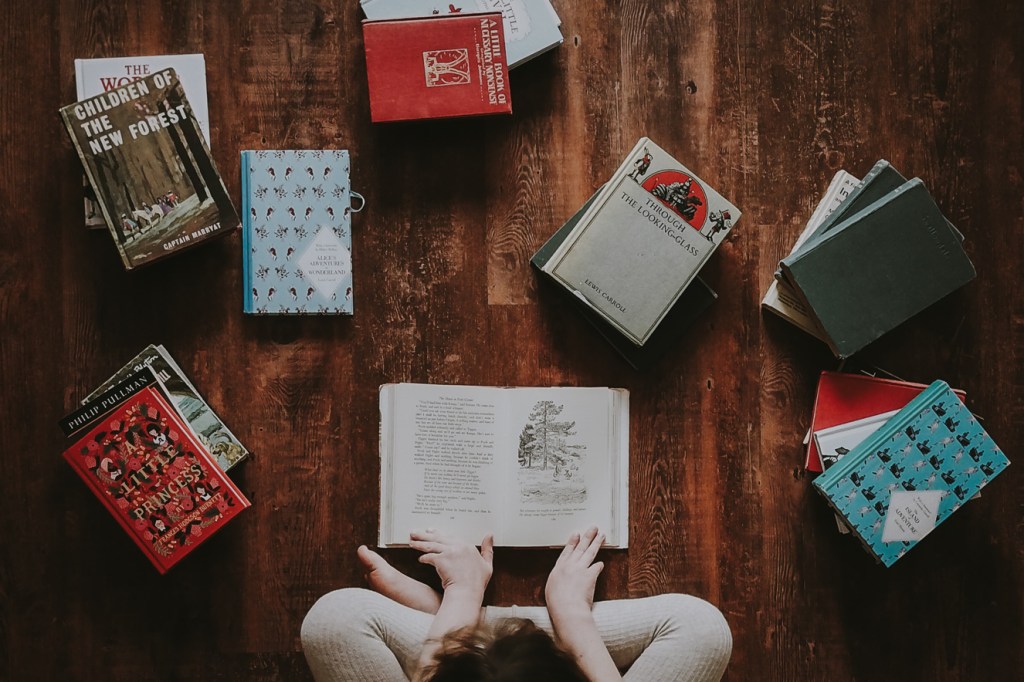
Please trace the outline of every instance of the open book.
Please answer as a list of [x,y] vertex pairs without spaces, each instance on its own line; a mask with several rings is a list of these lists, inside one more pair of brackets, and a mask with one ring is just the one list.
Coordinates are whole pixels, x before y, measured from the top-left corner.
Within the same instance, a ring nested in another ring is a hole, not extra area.
[[475,544],[491,531],[498,546],[562,546],[572,532],[595,524],[607,535],[606,546],[628,547],[628,390],[603,388],[511,388],[388,383],[380,388],[381,496],[379,546],[408,544],[410,531],[433,528]]

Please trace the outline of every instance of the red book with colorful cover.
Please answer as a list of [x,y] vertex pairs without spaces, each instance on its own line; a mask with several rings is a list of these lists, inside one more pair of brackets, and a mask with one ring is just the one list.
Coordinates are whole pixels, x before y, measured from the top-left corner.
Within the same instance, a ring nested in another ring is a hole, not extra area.
[[[824,371],[820,376],[811,422],[811,437],[808,442],[805,469],[819,474],[823,469],[813,435],[814,432],[902,408],[928,387],[922,384],[858,374]],[[954,391],[964,401],[965,393],[961,390]]]
[[502,14],[494,13],[443,15],[427,18],[364,21],[363,27],[372,121],[379,122],[455,117],[489,114],[511,114],[511,99],[508,82]]
[[132,375],[60,422],[62,429],[74,442],[62,455],[158,570],[163,574],[251,504],[224,473],[162,392],[152,371],[147,368]]

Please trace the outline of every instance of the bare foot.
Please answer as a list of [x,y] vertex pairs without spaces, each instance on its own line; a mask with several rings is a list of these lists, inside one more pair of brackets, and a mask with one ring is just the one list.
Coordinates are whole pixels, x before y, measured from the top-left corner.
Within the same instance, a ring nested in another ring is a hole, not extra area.
[[373,590],[405,606],[425,613],[436,614],[441,602],[440,595],[429,586],[402,573],[389,564],[386,559],[364,545],[357,548],[357,555],[367,571],[365,577]]

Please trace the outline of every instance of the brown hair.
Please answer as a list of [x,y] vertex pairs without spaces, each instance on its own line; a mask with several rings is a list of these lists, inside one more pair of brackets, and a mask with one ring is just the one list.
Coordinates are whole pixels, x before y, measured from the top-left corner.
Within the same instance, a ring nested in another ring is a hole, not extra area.
[[572,658],[558,647],[550,636],[531,621],[523,619],[507,619],[495,628],[483,627],[467,627],[445,634],[433,664],[426,671],[425,679],[434,682],[586,682],[586,678]]

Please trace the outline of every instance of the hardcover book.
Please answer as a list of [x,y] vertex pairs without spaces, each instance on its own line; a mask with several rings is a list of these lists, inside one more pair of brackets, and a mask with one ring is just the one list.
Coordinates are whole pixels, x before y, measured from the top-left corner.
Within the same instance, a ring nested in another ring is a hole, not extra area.
[[560,45],[564,39],[559,29],[561,22],[549,0],[467,0],[452,3],[433,0],[361,0],[360,4],[367,18],[371,20],[397,19],[478,12],[502,12],[504,35],[509,70]]
[[644,346],[695,278],[703,265],[739,219],[740,211],[692,172],[647,138],[642,137],[572,230],[552,253],[540,270],[587,305],[634,345]]
[[[886,412],[901,409],[926,388],[924,384],[850,373],[823,371],[820,376],[811,419],[811,434]],[[822,463],[816,441],[812,438],[808,443],[805,469],[819,474],[822,470]],[[956,390],[957,395],[962,399],[966,397],[964,391]]]
[[[166,68],[174,68],[180,79],[199,125],[208,144],[212,143],[209,130],[205,60],[203,54],[184,54],[105,58],[75,59],[77,100],[81,101],[139,80]],[[87,178],[83,176],[85,192],[85,204],[86,226],[94,228],[103,228],[106,224]]]
[[181,420],[161,389],[154,373],[146,367],[63,420],[60,425],[72,442],[63,454],[64,458],[159,571],[163,574],[219,530],[250,503],[218,467],[199,441],[195,439],[186,423]]
[[95,400],[98,396],[145,367],[150,367],[157,376],[178,413],[188,424],[194,436],[200,440],[222,470],[227,471],[247,457],[250,453],[215,413],[163,345],[149,345],[82,401],[83,405]]
[[249,314],[353,314],[353,281],[351,247],[351,201],[349,152],[345,150],[277,150],[273,151],[243,151],[241,155],[243,216],[243,311]]
[[364,21],[363,27],[372,121],[377,122],[454,117],[490,114],[511,114],[511,99],[507,76],[507,66],[501,13],[444,15],[428,18]]
[[813,437],[820,459],[823,472],[828,470],[896,414],[898,410],[893,410],[854,421],[823,429],[814,432]]
[[1005,469],[1010,462],[987,433],[945,382],[936,381],[835,465],[816,479],[814,485],[873,555],[888,568]]
[[[686,289],[644,346],[637,346],[626,338],[591,307],[572,294],[565,297],[601,335],[634,369],[647,370],[678,345],[680,335],[716,300],[717,294],[698,276]],[[531,257],[531,265],[541,272],[552,254],[572,231],[597,197],[597,192]]]
[[594,388],[512,388],[410,384],[391,384],[380,387],[381,495],[379,545],[407,545],[410,531],[433,527],[475,544],[488,532],[493,532],[497,546],[560,546],[573,530],[596,524],[606,534],[608,547],[628,547],[628,467],[629,461],[628,392],[622,389]]
[[906,183],[828,231],[816,241],[780,263],[784,275],[805,302],[826,334],[829,347],[838,358],[848,357],[974,278],[976,273],[962,246],[959,235],[949,226],[919,178]]
[[165,69],[102,94],[62,108],[60,112],[126,268],[130,269],[152,262],[230,232],[239,226],[238,216],[219,175],[197,121],[174,69]]

